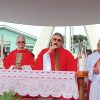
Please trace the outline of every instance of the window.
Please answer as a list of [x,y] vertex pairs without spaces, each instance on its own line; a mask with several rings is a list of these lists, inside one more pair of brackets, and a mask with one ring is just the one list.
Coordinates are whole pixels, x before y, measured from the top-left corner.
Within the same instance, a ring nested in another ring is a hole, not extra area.
[[[3,44],[3,56],[6,56],[10,51],[10,42],[7,42]],[[1,47],[1,43],[0,46],[0,58],[1,56],[1,49],[2,51]]]
[[31,51],[33,51],[34,46],[32,45],[34,44],[26,44],[26,48]]
[[9,53],[10,51],[10,44],[5,44],[4,47],[4,52],[5,52]]

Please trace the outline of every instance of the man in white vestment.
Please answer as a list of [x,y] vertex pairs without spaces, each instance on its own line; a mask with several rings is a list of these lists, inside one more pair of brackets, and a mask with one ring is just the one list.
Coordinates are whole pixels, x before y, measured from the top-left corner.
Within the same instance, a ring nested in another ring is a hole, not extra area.
[[89,95],[89,100],[100,100],[100,41],[99,39],[97,46],[97,52],[95,52],[88,56],[86,64],[86,67],[89,73],[88,74],[88,78],[91,83],[90,85],[90,89],[89,92],[90,90]]

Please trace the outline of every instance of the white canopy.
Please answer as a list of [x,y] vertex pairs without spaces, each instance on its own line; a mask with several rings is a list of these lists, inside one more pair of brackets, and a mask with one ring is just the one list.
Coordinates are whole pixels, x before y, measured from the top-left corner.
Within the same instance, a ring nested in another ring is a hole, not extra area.
[[0,0],[0,21],[3,21],[16,23],[25,24],[34,25],[53,26],[58,26],[67,25],[65,26],[72,25],[78,25],[95,24],[99,24],[100,22],[100,0]]

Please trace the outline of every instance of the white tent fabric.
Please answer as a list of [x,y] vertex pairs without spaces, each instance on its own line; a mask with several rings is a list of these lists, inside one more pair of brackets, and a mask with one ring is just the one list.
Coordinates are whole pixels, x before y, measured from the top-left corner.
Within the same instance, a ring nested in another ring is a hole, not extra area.
[[0,21],[4,21],[9,22],[23,24],[35,25],[52,26],[58,26],[67,25],[65,26],[72,25],[80,25],[95,24],[99,24],[100,22],[100,12],[99,14],[100,8],[100,0],[0,0]]

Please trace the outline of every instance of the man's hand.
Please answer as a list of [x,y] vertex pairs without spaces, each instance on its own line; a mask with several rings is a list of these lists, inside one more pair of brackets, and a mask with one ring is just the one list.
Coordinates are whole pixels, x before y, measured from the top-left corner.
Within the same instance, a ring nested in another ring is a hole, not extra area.
[[48,48],[50,49],[47,51],[49,53],[53,50],[59,47],[56,46],[58,45],[52,45]]
[[99,74],[99,67],[97,67],[93,69],[93,74]]

